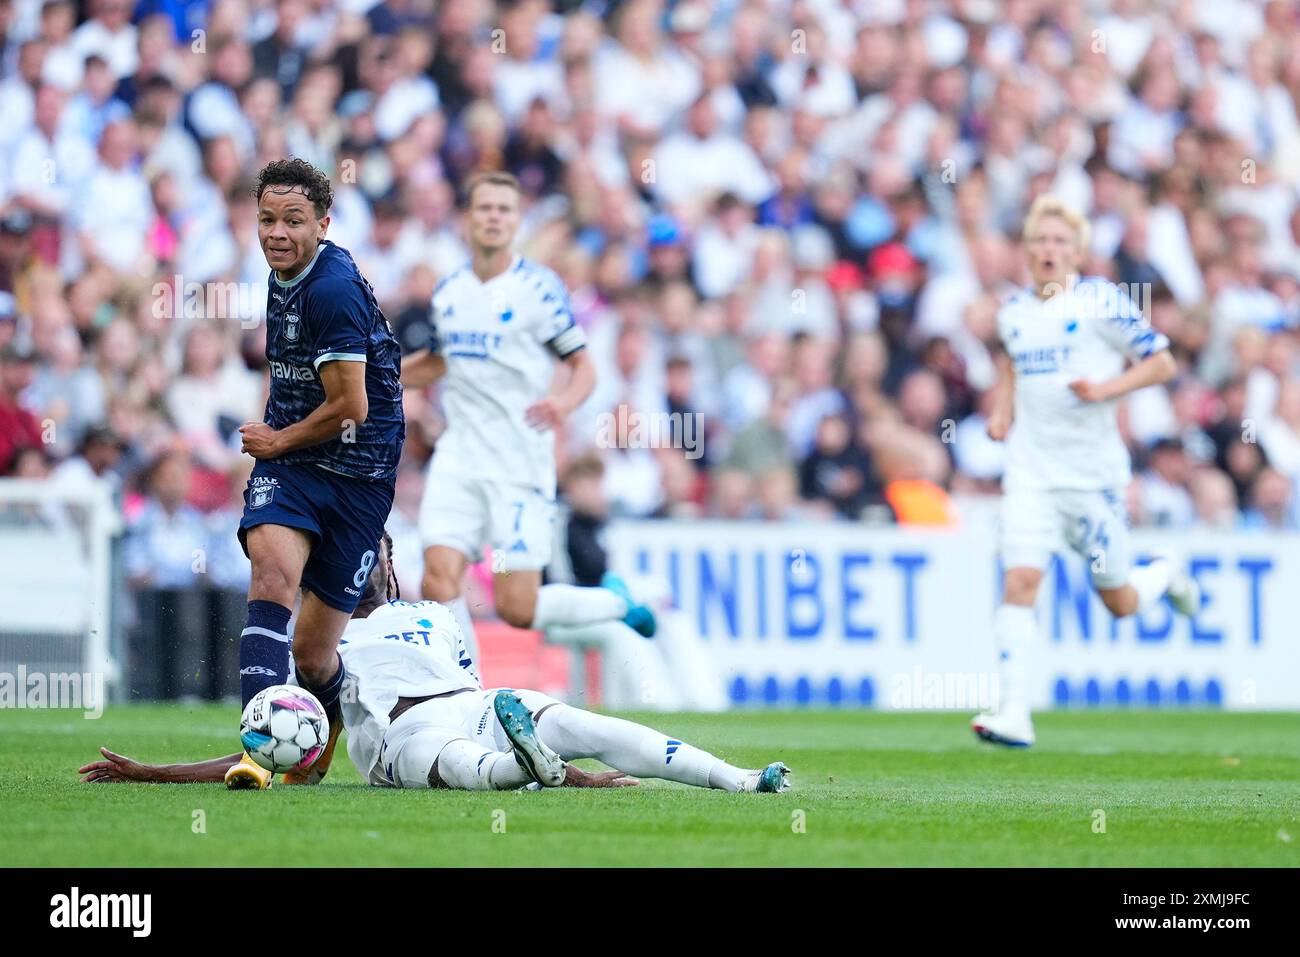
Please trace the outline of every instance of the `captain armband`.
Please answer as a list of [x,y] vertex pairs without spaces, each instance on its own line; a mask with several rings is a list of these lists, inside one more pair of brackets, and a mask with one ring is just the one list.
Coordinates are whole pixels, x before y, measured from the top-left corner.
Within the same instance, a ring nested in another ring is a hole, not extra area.
[[549,340],[547,344],[554,354],[562,359],[571,355],[585,347],[587,343],[584,330],[576,324],[572,324],[556,336]]

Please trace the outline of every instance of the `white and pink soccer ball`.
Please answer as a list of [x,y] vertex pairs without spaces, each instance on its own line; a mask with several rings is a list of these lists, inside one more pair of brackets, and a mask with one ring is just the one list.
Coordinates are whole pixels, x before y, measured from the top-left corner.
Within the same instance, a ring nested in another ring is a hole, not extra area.
[[309,768],[321,754],[329,737],[329,723],[322,705],[316,697],[304,689],[290,685],[276,685],[264,689],[250,699],[241,716],[240,737],[246,752],[262,767],[275,773]]

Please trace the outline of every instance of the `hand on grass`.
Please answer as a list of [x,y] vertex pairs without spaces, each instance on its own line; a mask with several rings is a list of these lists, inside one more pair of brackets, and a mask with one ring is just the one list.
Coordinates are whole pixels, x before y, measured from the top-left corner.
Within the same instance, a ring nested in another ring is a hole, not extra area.
[[106,760],[91,762],[78,769],[78,773],[86,776],[82,778],[82,783],[133,782],[149,782],[159,780],[156,768],[101,747],[100,752]]
[[566,776],[563,787],[606,788],[635,786],[639,784],[638,780],[624,775],[621,771],[614,770],[602,772],[588,773],[570,764],[565,768]]

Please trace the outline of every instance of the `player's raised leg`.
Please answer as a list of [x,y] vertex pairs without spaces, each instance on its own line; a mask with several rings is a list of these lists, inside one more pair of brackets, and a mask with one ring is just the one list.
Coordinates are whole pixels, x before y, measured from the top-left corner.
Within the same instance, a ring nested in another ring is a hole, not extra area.
[[545,631],[553,627],[578,627],[621,621],[645,637],[652,637],[657,626],[652,610],[634,599],[620,578],[609,574],[598,588],[555,583],[543,585],[541,572],[551,561],[556,507],[554,501],[537,491],[501,483],[484,483],[491,513],[491,543],[493,551],[494,603],[501,618],[516,627]]
[[616,589],[607,584],[596,588],[561,584],[541,584],[541,570],[522,569],[495,573],[493,581],[495,607],[501,618],[516,627],[545,631],[554,627],[581,627],[609,622],[623,622],[647,637],[652,636],[655,629],[654,613],[646,606],[635,602],[619,580],[620,588]]
[[545,631],[554,627],[582,627],[620,620],[646,638],[654,634],[656,625],[652,610],[634,599],[621,579],[610,574],[598,588],[542,583],[541,570],[550,562],[555,504],[535,489],[455,475],[441,475],[431,467],[421,507],[420,526],[425,545],[422,596],[445,604],[457,618],[475,661],[478,657],[471,617],[462,590],[467,565],[481,557],[483,541],[491,541],[494,576],[493,593],[496,613],[512,626]]
[[1070,530],[1069,545],[1087,562],[1093,586],[1110,612],[1120,618],[1147,612],[1166,596],[1177,611],[1190,616],[1200,610],[1200,586],[1182,569],[1182,562],[1170,553],[1158,554],[1150,563],[1140,566],[1135,564],[1123,489],[1113,488],[1096,491],[1068,491],[1057,493],[1058,502]]
[[1193,578],[1182,570],[1180,559],[1170,554],[1159,554],[1147,565],[1133,568],[1124,583],[1111,587],[1097,586],[1098,594],[1113,615],[1120,618],[1144,613],[1154,607],[1162,597],[1168,597],[1175,610],[1187,616],[1194,616],[1200,610],[1201,594],[1199,586]]

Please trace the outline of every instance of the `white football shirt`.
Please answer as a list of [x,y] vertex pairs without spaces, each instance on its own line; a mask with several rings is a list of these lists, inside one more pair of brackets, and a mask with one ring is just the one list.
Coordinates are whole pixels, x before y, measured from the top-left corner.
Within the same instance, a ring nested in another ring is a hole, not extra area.
[[461,689],[478,690],[480,685],[475,663],[470,659],[462,633],[451,611],[435,601],[407,602],[396,599],[372,612],[368,617],[348,622],[339,649],[347,675],[341,696],[342,715],[348,734],[348,755],[363,777],[367,777],[379,754],[381,743],[389,725],[388,716],[400,697],[423,697]]
[[1068,387],[1078,378],[1100,383],[1121,373],[1127,359],[1137,361],[1168,348],[1168,339],[1152,329],[1135,302],[1117,285],[1097,277],[1085,277],[1047,301],[1026,289],[1014,295],[1000,309],[997,320],[999,337],[1015,367],[1014,420],[1008,437],[1004,484],[1009,488],[1098,490],[1127,486],[1131,473],[1130,457],[1120,435],[1116,419],[1117,400],[1083,403]]
[[468,263],[447,276],[434,291],[431,308],[432,348],[444,357],[447,366],[442,394],[448,430],[438,440],[431,468],[435,473],[464,475],[528,485],[553,499],[556,486],[554,436],[551,431],[538,431],[525,422],[525,410],[548,394],[554,375],[556,357],[565,358],[585,346],[585,335],[575,322],[565,285],[553,271],[517,255],[505,272],[482,283]]

